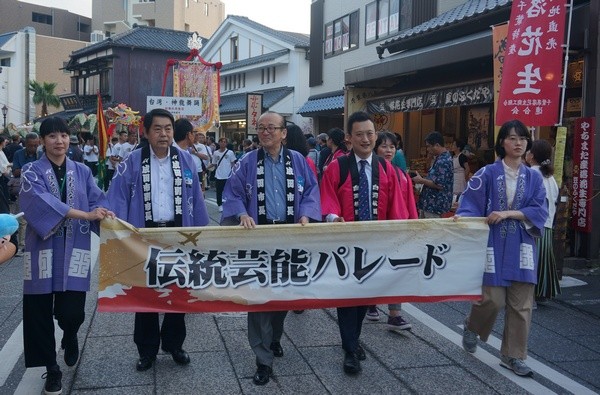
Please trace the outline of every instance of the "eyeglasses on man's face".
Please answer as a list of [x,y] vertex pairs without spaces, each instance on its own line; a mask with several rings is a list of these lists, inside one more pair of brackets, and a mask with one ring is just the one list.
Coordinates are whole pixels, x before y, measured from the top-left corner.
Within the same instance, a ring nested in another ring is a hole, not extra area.
[[256,128],[257,131],[261,133],[266,133],[264,132],[273,133],[277,130],[281,130],[286,128],[285,127],[272,125],[264,126],[261,125]]

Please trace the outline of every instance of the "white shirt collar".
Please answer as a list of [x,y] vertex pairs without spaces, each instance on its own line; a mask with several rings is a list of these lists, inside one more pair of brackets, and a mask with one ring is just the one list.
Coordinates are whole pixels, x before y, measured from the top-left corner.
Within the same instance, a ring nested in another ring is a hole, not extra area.
[[368,158],[364,159],[363,159],[359,157],[354,153],[354,154],[357,164],[359,164],[361,160],[366,160],[369,166],[371,166],[372,162],[372,160],[373,154],[371,153]]

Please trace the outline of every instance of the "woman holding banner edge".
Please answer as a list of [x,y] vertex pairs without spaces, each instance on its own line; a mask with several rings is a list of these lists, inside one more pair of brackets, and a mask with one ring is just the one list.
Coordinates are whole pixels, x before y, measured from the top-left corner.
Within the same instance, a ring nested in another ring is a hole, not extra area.
[[69,146],[69,130],[65,121],[55,116],[42,121],[40,132],[45,154],[38,160],[25,165],[21,174],[22,180],[20,195],[21,208],[27,221],[24,261],[25,275],[23,290],[23,322],[25,367],[46,366],[45,394],[60,394],[62,390],[62,374],[56,360],[56,350],[54,332],[54,317],[63,331],[61,347],[65,349],[64,358],[67,366],[75,366],[79,357],[77,332],[85,317],[84,307],[87,292],[90,286],[91,260],[91,232],[97,232],[98,221],[106,217],[114,217],[103,192],[98,188],[89,168],[66,157]]
[[527,356],[527,345],[532,313],[534,287],[537,280],[537,259],[535,239],[541,235],[548,213],[545,202],[545,192],[540,174],[523,164],[523,156],[532,144],[531,136],[526,126],[517,119],[503,123],[496,140],[495,151],[499,158],[496,162],[481,169],[471,178],[461,197],[455,220],[462,216],[473,217],[485,217],[490,229],[486,262],[483,279],[482,300],[473,304],[470,313],[465,320],[462,344],[465,350],[471,353],[476,352],[478,336],[485,342],[491,333],[498,313],[505,307],[505,321],[501,349],[501,365],[520,376],[532,377],[534,372],[523,362]]

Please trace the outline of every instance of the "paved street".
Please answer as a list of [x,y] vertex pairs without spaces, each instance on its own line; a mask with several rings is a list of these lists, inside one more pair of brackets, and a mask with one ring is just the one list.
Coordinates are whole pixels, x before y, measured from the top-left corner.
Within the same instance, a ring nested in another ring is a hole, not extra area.
[[[67,368],[59,352],[59,363],[63,372],[63,394],[236,394],[264,393],[359,394],[526,394],[591,394],[600,392],[600,280],[599,271],[567,268],[564,284],[569,286],[558,299],[535,310],[529,344],[530,356],[527,361],[536,373],[534,379],[520,378],[498,365],[502,321],[497,322],[494,336],[473,355],[466,353],[461,346],[462,321],[469,307],[467,303],[403,304],[404,315],[413,325],[412,331],[400,334],[387,331],[384,318],[379,322],[365,322],[361,338],[368,356],[358,377],[347,377],[342,370],[343,353],[336,323],[335,309],[313,310],[288,315],[282,344],[285,355],[274,362],[274,378],[264,388],[253,385],[254,357],[247,343],[245,314],[196,314],[187,316],[188,335],[184,346],[193,361],[186,367],[177,366],[168,355],[160,354],[154,368],[142,373],[136,371],[137,352],[133,340],[133,314],[99,313],[95,310],[96,292],[88,293],[86,321],[78,334],[82,355],[78,364],[72,368]],[[39,394],[43,386],[43,368],[25,370],[22,352],[22,258],[15,258],[0,268],[0,394]],[[210,190],[206,197],[213,222],[220,218]],[[383,317],[387,312],[387,306],[379,306]],[[63,335],[57,329],[57,340]]]

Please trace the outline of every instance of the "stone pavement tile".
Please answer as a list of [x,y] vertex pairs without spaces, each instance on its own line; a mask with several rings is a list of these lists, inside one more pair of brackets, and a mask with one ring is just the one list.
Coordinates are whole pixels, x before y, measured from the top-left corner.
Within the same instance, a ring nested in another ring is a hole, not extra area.
[[91,325],[89,336],[93,337],[112,336],[130,336],[130,340],[133,344],[134,318],[136,313],[124,313],[102,312],[96,312]]
[[318,378],[313,374],[308,375],[276,376],[271,378],[270,382],[263,386],[257,386],[252,382],[251,378],[241,380],[241,386],[244,394],[294,394],[322,394],[327,393],[326,389]]
[[599,354],[600,356],[600,335],[595,335],[591,336],[578,336],[572,340],[582,345]]
[[[534,325],[539,325],[560,335],[567,337],[574,337],[593,334],[600,335],[600,329],[597,324],[597,319],[573,309],[554,302],[550,302],[546,305],[538,305],[538,308],[533,312],[532,321]],[[568,323],[577,323],[570,325]]]
[[186,338],[182,348],[189,352],[224,351],[224,345],[222,341],[213,315],[209,313],[201,313],[197,314],[186,314]]
[[405,385],[392,373],[383,365],[370,355],[368,355],[366,360],[361,362],[362,372],[355,376],[350,376],[344,373],[343,368],[343,362],[344,354],[340,346],[330,346],[328,347],[311,347],[302,350],[303,354],[329,393],[337,394],[396,394],[409,393],[409,388]]
[[[511,381],[507,381],[505,377],[495,371],[490,367],[484,364],[471,354],[463,350],[461,346],[450,342],[439,334],[433,329],[425,326],[407,314],[407,319],[413,323],[413,328],[411,332],[405,336],[412,336],[418,341],[427,345],[434,344],[437,351],[444,357],[448,359],[448,365],[441,365],[437,367],[441,369],[445,367],[456,366],[463,366],[465,370],[473,377],[482,377],[489,387],[494,389],[494,393],[510,395],[523,393],[519,386],[518,386]],[[479,342],[479,347],[495,355],[499,355],[498,351],[484,343]],[[448,324],[452,329],[456,328],[457,333],[461,333],[457,325]],[[412,355],[405,356],[400,355],[396,358],[404,358],[411,359]],[[499,358],[497,362],[499,365]]]
[[495,393],[494,389],[486,383],[457,366],[437,366],[433,367],[424,367],[400,369],[393,372],[417,394],[440,395],[446,395],[451,393],[490,394]]
[[183,367],[174,363],[170,355],[159,355],[156,365],[156,394],[163,394],[237,394],[241,393],[240,385],[227,354],[223,352],[200,352],[190,354],[191,363]]
[[[600,375],[598,374],[600,371],[600,359],[595,360],[584,360],[573,362],[561,362],[555,363],[560,367],[579,379],[577,381],[585,380],[590,384],[585,386],[600,394]],[[591,388],[592,385],[595,388]]]
[[[231,360],[237,376],[241,378],[251,378],[256,370],[255,357],[248,343],[247,334],[246,330],[241,330],[239,331],[225,331],[221,332],[221,336],[223,337],[227,351]],[[286,343],[283,341],[284,353],[285,351]],[[275,364],[277,364],[280,358],[276,358]],[[275,371],[278,367],[278,365],[274,365]]]
[[135,371],[138,358],[138,352],[131,336],[111,336],[109,337],[91,337],[87,338],[79,364],[73,387],[78,390],[111,387],[137,386],[150,385],[154,383],[153,370],[142,372]]
[[147,386],[133,386],[115,387],[107,388],[89,389],[75,390],[68,393],[74,395],[143,395],[152,394],[154,391],[154,387],[152,384]]
[[540,327],[534,327],[530,333],[528,345],[529,353],[548,361],[559,362],[573,361],[592,360],[600,360],[600,354],[570,339]]
[[[363,330],[361,336],[361,341],[365,349],[368,353],[377,355],[377,358],[390,369],[395,369],[407,367],[433,366],[440,365],[448,365],[452,362],[436,349],[407,331],[406,332],[398,333],[387,330],[385,326],[381,325],[363,325]],[[418,331],[420,325],[413,329]]]
[[[248,343],[246,330],[241,331],[227,331],[221,333],[225,341],[226,347],[238,377],[244,377],[250,380],[255,373],[256,367],[255,356]],[[285,376],[310,374],[312,371],[302,354],[302,349],[298,348],[290,342],[285,332],[281,342],[284,352],[284,356],[280,358],[274,358],[273,369],[275,376],[281,375]]]
[[294,344],[299,347],[304,346],[315,346],[338,345],[341,347],[341,342],[335,309],[320,309],[318,310],[306,310],[301,314],[289,313],[285,321],[285,326],[284,330]]
[[237,331],[241,330],[245,331],[247,328],[247,313],[230,312],[232,313],[212,313],[216,321],[219,331]]
[[[18,324],[22,319],[22,307],[21,303],[23,298],[22,294],[18,293],[20,294],[13,296],[5,296],[0,294],[0,328],[2,328],[10,323],[7,320],[17,319],[16,323]],[[0,337],[3,331],[0,331]],[[12,327],[11,325],[6,327]]]

